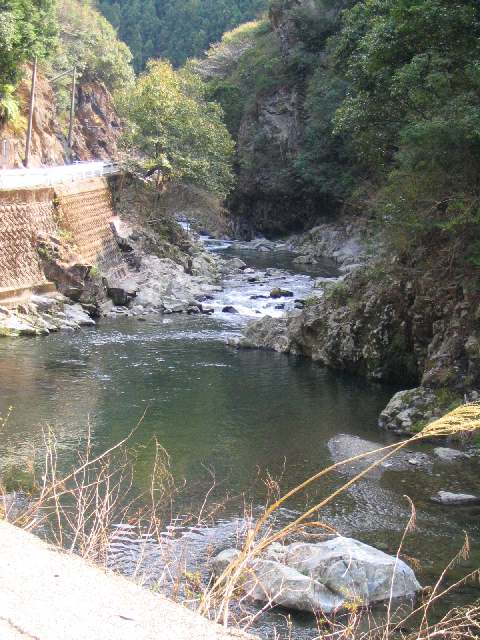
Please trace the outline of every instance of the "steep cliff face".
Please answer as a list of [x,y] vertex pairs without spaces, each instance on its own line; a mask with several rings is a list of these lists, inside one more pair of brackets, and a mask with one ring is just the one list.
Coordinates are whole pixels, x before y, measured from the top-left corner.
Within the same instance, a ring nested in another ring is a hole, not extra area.
[[81,160],[103,159],[104,160],[115,159],[118,153],[117,144],[122,131],[122,124],[115,110],[111,94],[102,82],[83,82],[78,86],[77,98],[76,117],[73,146],[75,155]]
[[[117,155],[117,144],[121,131],[121,123],[116,113],[111,94],[102,82],[79,82],[77,89],[73,144],[74,160],[114,159]],[[70,160],[66,136],[68,114],[59,111],[56,95],[53,87],[43,72],[39,71],[37,78],[35,107],[33,119],[30,166],[60,165]],[[31,67],[28,67],[17,91],[21,108],[21,120],[14,125],[8,124],[0,128],[0,139],[8,142],[8,156],[5,165],[12,167],[22,166],[25,152],[25,143],[30,91]]]
[[298,151],[301,139],[301,101],[296,87],[281,86],[269,93],[258,97],[253,107],[245,113],[240,126],[238,141],[239,169],[237,187],[231,203],[231,208],[241,234],[247,235],[253,231],[273,235],[302,228],[315,219],[315,209],[311,203],[306,203],[297,183],[295,172],[292,165]]
[[291,14],[294,9],[315,9],[312,0],[286,0],[272,5],[269,16],[272,41],[271,50],[266,54],[271,56],[271,66],[252,70],[260,79],[254,98],[248,102],[241,119],[238,136],[238,185],[229,205],[241,236],[259,232],[273,236],[311,226],[324,210],[323,203],[306,195],[295,167],[295,160],[302,146],[303,127],[304,77],[288,73],[291,55],[299,41],[298,28]]

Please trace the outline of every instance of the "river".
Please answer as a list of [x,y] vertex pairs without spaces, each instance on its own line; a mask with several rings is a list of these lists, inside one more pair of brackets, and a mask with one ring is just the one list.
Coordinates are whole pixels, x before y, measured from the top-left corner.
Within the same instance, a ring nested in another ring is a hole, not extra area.
[[[377,416],[396,389],[327,370],[308,360],[264,351],[237,351],[225,345],[226,338],[237,334],[249,319],[267,314],[280,315],[284,310],[274,308],[282,302],[260,297],[277,285],[295,292],[287,307],[310,294],[313,276],[335,277],[337,268],[328,260],[315,266],[315,273],[301,273],[286,251],[260,252],[226,243],[207,242],[209,249],[244,259],[255,272],[226,277],[224,288],[209,304],[217,311],[213,316],[152,315],[142,319],[127,317],[103,320],[96,328],[38,338],[22,338],[0,341],[0,416],[12,411],[2,430],[0,449],[2,468],[20,469],[31,461],[33,450],[42,451],[44,431],[48,425],[57,434],[60,466],[67,470],[91,423],[94,451],[102,451],[126,436],[143,414],[143,422],[132,438],[132,447],[141,445],[133,483],[137,492],[148,488],[154,436],[170,454],[172,473],[181,490],[174,506],[176,514],[198,511],[216,478],[208,500],[221,500],[223,496],[247,496],[256,515],[265,507],[265,474],[277,478],[285,491],[325,466],[364,449],[393,441],[376,427]],[[462,543],[465,530],[473,539],[472,556],[454,569],[454,577],[478,565],[478,508],[448,508],[432,503],[429,498],[440,489],[480,492],[479,468],[472,462],[456,465],[454,473],[431,456],[431,445],[423,445],[382,468],[344,494],[321,516],[342,532],[393,553],[410,514],[405,493],[414,500],[417,510],[417,529],[407,538],[405,554],[419,561],[417,573],[421,582],[428,585]],[[234,543],[236,527],[243,516],[243,499],[230,499],[209,530],[192,533],[199,560],[208,546],[219,550]],[[286,521],[353,474],[354,469],[346,469],[289,503],[279,516]],[[263,638],[271,637],[273,624],[283,624],[271,614],[256,626]],[[299,637],[311,637],[312,623],[308,616],[295,617]],[[480,594],[472,584],[448,600],[456,604]],[[223,307],[233,305],[239,314],[222,313]]]

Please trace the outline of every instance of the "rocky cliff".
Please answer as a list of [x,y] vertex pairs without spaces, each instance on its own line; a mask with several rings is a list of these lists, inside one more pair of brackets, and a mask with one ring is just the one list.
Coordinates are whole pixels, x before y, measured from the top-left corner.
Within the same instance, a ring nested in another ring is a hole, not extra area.
[[[111,94],[102,82],[89,81],[81,82],[77,85],[75,119],[73,141],[73,156],[74,160],[114,159],[118,156],[117,143],[121,133],[121,123],[115,110]],[[33,122],[31,154],[31,166],[63,164],[71,159],[67,145],[67,127],[68,113],[60,111],[54,87],[41,69],[37,77],[36,101]],[[29,65],[17,90],[21,111],[21,117],[17,122],[0,127],[0,140],[8,140],[11,151],[8,160],[8,167],[22,166],[25,150],[26,129],[30,92],[31,67]]]
[[[323,19],[314,0],[278,0],[270,3],[269,17],[252,36],[250,46],[243,49],[238,45],[237,65],[222,66],[222,60],[211,53],[201,70],[207,78],[213,67],[213,97],[222,103],[229,119],[234,114],[231,130],[237,138],[237,184],[229,203],[237,234],[241,236],[251,236],[259,233],[269,236],[279,236],[311,227],[323,216],[336,213],[339,207],[328,197],[306,185],[304,173],[298,163],[303,150],[308,116],[305,109],[308,85],[315,68],[312,51],[317,55],[329,33],[328,24],[323,31],[315,26]],[[321,34],[321,38],[315,37],[313,25]],[[331,12],[338,13],[343,1]]]

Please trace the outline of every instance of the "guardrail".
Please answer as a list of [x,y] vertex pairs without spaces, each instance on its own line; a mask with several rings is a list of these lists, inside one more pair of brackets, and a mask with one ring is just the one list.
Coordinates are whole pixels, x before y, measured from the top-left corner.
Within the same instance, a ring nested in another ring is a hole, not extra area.
[[120,172],[120,166],[114,163],[96,161],[94,162],[82,162],[69,165],[64,165],[53,167],[11,169],[5,170],[0,170],[0,190],[7,190],[42,186],[46,187],[61,183],[67,183],[89,178],[114,175]]

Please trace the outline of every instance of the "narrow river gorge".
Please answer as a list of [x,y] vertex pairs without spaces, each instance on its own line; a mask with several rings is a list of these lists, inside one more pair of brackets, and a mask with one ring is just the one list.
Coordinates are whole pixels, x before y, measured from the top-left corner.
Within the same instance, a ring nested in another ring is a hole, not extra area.
[[[394,437],[378,429],[377,417],[396,389],[327,370],[308,360],[265,351],[232,349],[225,341],[237,335],[250,318],[283,314],[282,303],[288,308],[311,293],[313,277],[336,277],[336,265],[326,259],[307,274],[294,267],[287,250],[261,252],[240,244],[206,240],[209,250],[245,260],[249,270],[225,277],[222,290],[205,303],[216,312],[209,316],[163,315],[104,319],[97,327],[40,337],[0,341],[0,415],[11,413],[2,430],[0,453],[4,467],[19,470],[29,465],[33,451],[42,452],[44,430],[50,426],[58,438],[59,465],[67,470],[91,423],[94,452],[101,452],[125,437],[143,415],[144,419],[130,441],[139,450],[133,485],[136,492],[147,491],[153,454],[152,439],[156,438],[169,454],[173,476],[180,489],[173,508],[174,515],[199,512],[209,492],[209,501],[220,501],[228,494],[231,498],[208,527],[180,531],[178,535],[189,538],[193,554],[188,565],[204,572],[207,553],[234,545],[238,526],[243,517],[243,494],[253,506],[253,516],[261,512],[266,500],[263,480],[268,472],[286,491],[329,464],[392,441]],[[472,554],[453,569],[453,578],[478,565],[478,507],[454,508],[434,504],[430,499],[439,489],[480,491],[476,462],[470,461],[446,465],[433,457],[430,443],[406,450],[346,492],[321,517],[338,530],[394,554],[411,512],[405,494],[416,503],[417,525],[407,538],[404,555],[418,560],[417,576],[422,584],[430,584],[463,543],[464,530],[472,537]],[[286,522],[360,469],[348,467],[289,503],[279,520]],[[115,563],[126,571],[135,554],[135,541],[128,538],[116,550]],[[309,616],[295,616],[296,637],[309,637],[316,632]],[[281,623],[281,615],[269,614],[257,624],[262,637],[273,637],[272,625]],[[466,586],[450,597],[446,605],[471,599],[475,586]],[[294,292],[292,299],[272,301],[267,292],[278,286]],[[222,312],[231,305],[238,313]]]

